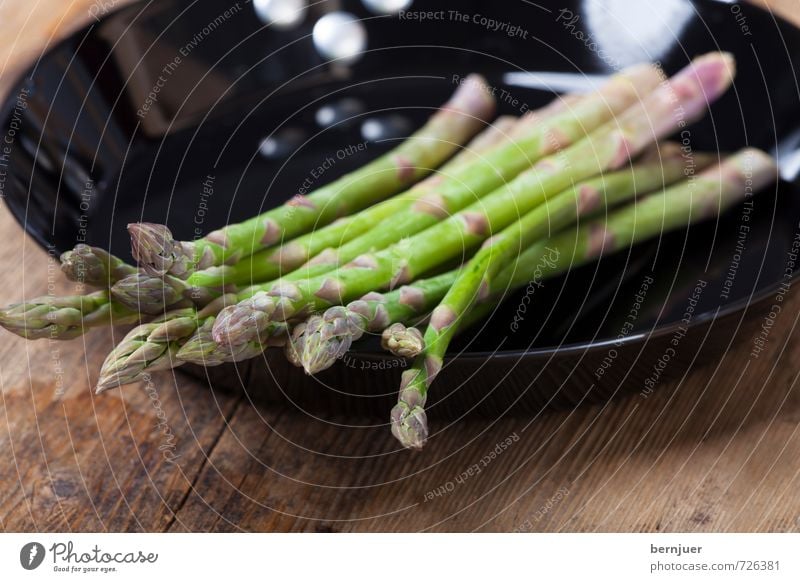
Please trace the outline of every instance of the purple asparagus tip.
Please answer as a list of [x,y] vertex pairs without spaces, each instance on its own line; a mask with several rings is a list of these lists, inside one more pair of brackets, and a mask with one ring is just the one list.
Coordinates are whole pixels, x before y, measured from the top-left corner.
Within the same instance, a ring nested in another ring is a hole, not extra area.
[[264,293],[259,293],[253,297],[223,309],[216,318],[212,331],[212,337],[217,344],[224,346],[236,346],[248,342],[258,340],[260,335],[267,330],[270,323],[270,316],[274,308],[274,303],[271,298]]
[[138,264],[150,274],[156,276],[163,276],[171,270],[176,258],[176,243],[170,230],[165,225],[141,222],[129,224],[127,228],[131,238],[131,245],[132,253]]
[[115,300],[129,309],[152,315],[159,314],[182,299],[184,289],[177,279],[170,277],[166,279],[140,272],[128,276],[115,283],[111,288],[111,295]]
[[411,408],[404,402],[400,402],[392,409],[391,416],[391,427],[392,433],[405,448],[418,451],[422,449],[428,437],[428,429],[426,413],[422,407],[418,406]]

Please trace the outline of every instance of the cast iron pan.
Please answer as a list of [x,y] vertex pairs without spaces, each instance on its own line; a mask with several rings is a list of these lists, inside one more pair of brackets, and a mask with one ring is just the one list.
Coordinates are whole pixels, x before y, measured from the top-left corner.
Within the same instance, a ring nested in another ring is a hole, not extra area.
[[[459,14],[428,21],[374,15],[353,0],[338,5],[363,19],[369,51],[353,64],[332,64],[317,52],[309,33],[328,3],[315,4],[298,27],[280,30],[262,24],[250,3],[160,1],[136,4],[105,16],[46,53],[6,97],[2,117],[13,142],[1,161],[3,196],[10,209],[35,240],[63,251],[82,239],[129,258],[126,223],[139,220],[166,222],[180,238],[190,238],[284,202],[332,152],[365,143],[313,179],[320,185],[366,162],[418,127],[454,89],[453,76],[478,71],[511,97],[500,99],[502,114],[545,103],[558,91],[586,88],[613,68],[644,60],[658,60],[672,73],[697,54],[719,49],[733,52],[739,65],[735,86],[688,135],[693,150],[730,151],[748,144],[779,154],[784,181],[757,196],[743,237],[743,207],[733,209],[720,219],[673,233],[552,280],[524,302],[525,290],[508,298],[486,323],[461,335],[430,397],[432,414],[499,413],[511,407],[528,411],[607,398],[627,390],[646,396],[666,380],[716,358],[735,342],[755,342],[756,332],[781,302],[789,251],[800,226],[797,172],[800,162],[800,109],[795,61],[800,60],[800,31],[756,7],[713,2],[559,2],[557,7],[527,2],[459,2]],[[276,353],[242,365],[185,370],[208,378],[214,389],[245,389],[252,398],[287,401],[306,410],[386,415],[394,399],[403,363],[382,353],[373,337],[366,339],[350,357],[314,379],[305,376]],[[410,10],[453,10],[444,3],[416,1]],[[365,140],[365,124],[381,128],[383,140]],[[679,328],[690,304],[694,310],[686,332]],[[213,195],[202,189],[211,176]]]

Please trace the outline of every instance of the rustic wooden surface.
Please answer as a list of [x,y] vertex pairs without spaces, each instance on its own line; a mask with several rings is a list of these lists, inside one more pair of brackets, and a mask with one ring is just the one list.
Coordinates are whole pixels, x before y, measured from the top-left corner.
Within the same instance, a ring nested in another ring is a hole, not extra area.
[[[354,420],[346,418],[313,419],[295,411],[254,406],[242,396],[216,393],[182,375],[160,374],[151,383],[96,397],[90,390],[113,334],[103,330],[71,343],[27,342],[4,333],[0,339],[0,529],[7,531],[405,531],[409,530],[556,531],[797,531],[800,527],[800,443],[799,334],[795,332],[800,296],[794,292],[771,333],[768,351],[747,366],[748,337],[718,365],[697,370],[682,382],[662,386],[646,402],[636,396],[611,404],[546,415],[531,423],[524,419],[470,420],[448,430],[419,455],[397,452],[385,426],[342,431],[336,425]],[[0,5],[0,82],[38,55],[46,45],[86,21],[89,2],[7,0]],[[53,291],[67,292],[44,251],[23,234],[6,210],[0,210],[0,266],[0,304]],[[514,433],[520,439],[479,473],[457,482],[456,478]],[[800,19],[798,0],[771,2],[782,13]],[[426,492],[441,488],[446,492],[425,503]]]

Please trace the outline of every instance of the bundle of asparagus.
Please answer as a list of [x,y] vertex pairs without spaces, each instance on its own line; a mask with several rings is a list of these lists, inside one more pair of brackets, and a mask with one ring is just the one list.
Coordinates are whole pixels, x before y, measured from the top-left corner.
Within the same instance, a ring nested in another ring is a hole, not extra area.
[[733,81],[734,63],[727,53],[702,55],[668,80],[653,65],[639,65],[619,73],[590,95],[565,96],[522,118],[501,117],[490,123],[495,108],[487,83],[475,74],[460,86],[450,101],[421,129],[389,153],[305,197],[299,195],[282,206],[189,243],[174,240],[167,226],[143,223],[129,225],[136,268],[100,249],[81,245],[62,255],[62,270],[69,279],[103,288],[85,295],[37,298],[0,311],[0,326],[29,339],[69,339],[97,326],[138,323],[104,361],[97,383],[98,392],[142,379],[151,372],[191,363],[209,366],[255,358],[272,346],[282,346],[288,359],[312,375],[332,366],[366,333],[380,334],[382,346],[399,357],[415,359],[403,376],[397,404],[391,412],[392,432],[405,448],[421,449],[429,435],[424,404],[454,335],[488,314],[504,296],[529,282],[532,271],[548,265],[541,276],[551,277],[602,255],[719,214],[746,194],[773,182],[777,171],[769,155],[751,148],[727,156],[695,153],[688,160],[684,149],[660,140],[700,118]]

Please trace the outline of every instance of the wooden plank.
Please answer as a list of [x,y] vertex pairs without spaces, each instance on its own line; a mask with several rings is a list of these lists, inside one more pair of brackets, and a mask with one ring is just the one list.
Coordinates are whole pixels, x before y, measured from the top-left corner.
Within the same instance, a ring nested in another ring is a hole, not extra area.
[[[6,531],[30,531],[160,530],[173,521],[172,509],[180,506],[204,459],[236,405],[237,397],[229,394],[215,395],[201,384],[186,377],[163,374],[153,378],[152,388],[134,385],[105,397],[95,397],[91,390],[107,349],[123,331],[98,331],[74,342],[26,341],[4,333],[0,342],[0,380],[3,389],[0,404],[0,493],[0,526]],[[7,211],[0,212],[0,231],[14,233],[0,249],[0,261],[7,273],[0,281],[0,300],[3,304],[49,292],[64,294],[72,288],[62,280],[45,252],[21,232]]]
[[205,453],[210,451],[237,402],[227,394],[215,399],[211,391],[182,377],[176,382],[170,374],[153,378],[152,385],[131,386],[110,395],[96,397],[90,392],[110,334],[99,333],[87,346],[89,357],[84,359],[81,349],[61,349],[61,366],[68,370],[84,371],[67,380],[65,394],[59,395],[52,381],[54,363],[47,347],[29,349],[27,359],[12,367],[2,360],[3,391],[2,416],[10,422],[0,433],[0,480],[5,484],[0,501],[3,528],[7,530],[88,531],[157,531],[166,527],[174,518],[172,509],[179,507],[204,460]]

